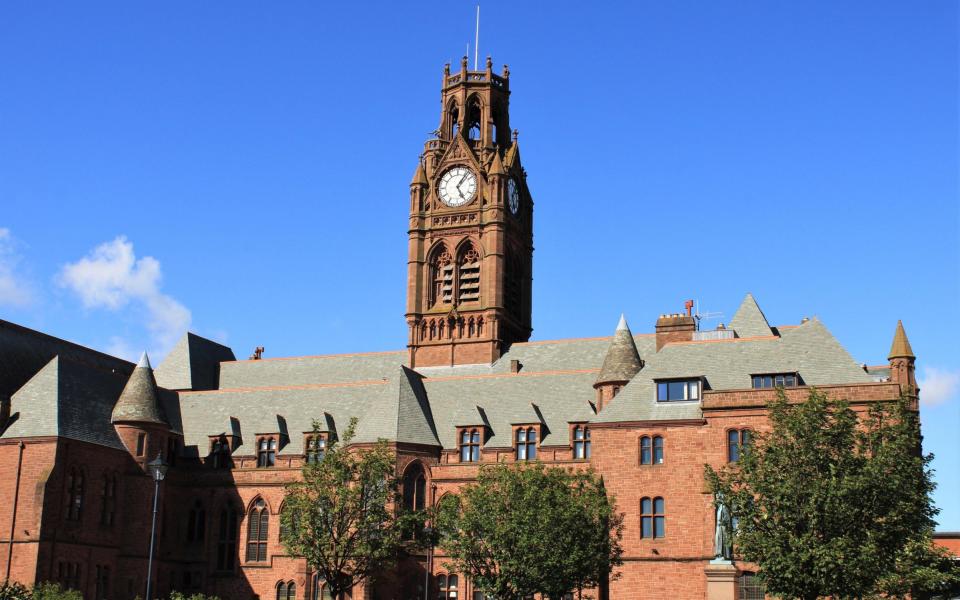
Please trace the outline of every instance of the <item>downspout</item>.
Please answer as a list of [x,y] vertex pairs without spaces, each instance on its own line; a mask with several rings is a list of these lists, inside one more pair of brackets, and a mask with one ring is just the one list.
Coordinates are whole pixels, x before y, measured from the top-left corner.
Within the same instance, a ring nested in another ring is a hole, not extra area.
[[15,529],[17,510],[18,506],[19,490],[22,468],[22,461],[25,445],[21,439],[18,443],[18,462],[13,502],[9,539],[8,542],[8,553],[5,578],[5,583],[9,582],[11,569]]

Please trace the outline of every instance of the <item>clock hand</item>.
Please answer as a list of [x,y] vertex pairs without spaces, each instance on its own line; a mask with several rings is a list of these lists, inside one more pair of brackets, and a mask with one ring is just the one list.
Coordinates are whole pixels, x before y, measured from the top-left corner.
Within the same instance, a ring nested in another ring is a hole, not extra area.
[[464,175],[456,186],[459,192],[459,190],[461,185],[462,185],[466,178],[466,175]]

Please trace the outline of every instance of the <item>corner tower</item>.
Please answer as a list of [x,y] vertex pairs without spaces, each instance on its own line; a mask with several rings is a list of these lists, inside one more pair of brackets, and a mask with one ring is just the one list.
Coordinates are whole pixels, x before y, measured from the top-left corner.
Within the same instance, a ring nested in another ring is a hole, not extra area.
[[467,57],[462,58],[459,72],[451,73],[449,64],[445,65],[442,79],[440,123],[434,138],[427,141],[410,186],[410,202],[407,310],[409,360],[412,367],[495,362],[511,344],[528,340],[531,332],[532,244],[533,203],[520,160],[516,132],[509,129],[509,69],[505,65],[501,76],[493,73],[489,56],[484,71],[467,71]]

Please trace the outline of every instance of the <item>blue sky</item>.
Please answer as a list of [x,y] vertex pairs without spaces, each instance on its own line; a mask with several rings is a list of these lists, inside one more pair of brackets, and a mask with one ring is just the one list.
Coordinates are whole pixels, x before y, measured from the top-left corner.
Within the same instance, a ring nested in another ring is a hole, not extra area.
[[[660,2],[598,3],[483,2],[480,53],[511,67],[511,112],[535,201],[534,338],[543,339],[610,334],[624,311],[636,332],[651,330],[657,314],[681,310],[688,297],[729,320],[744,294],[752,291],[773,324],[798,323],[803,316],[819,316],[859,362],[884,364],[897,319],[903,319],[918,360],[926,448],[935,453],[942,529],[960,530],[960,344],[960,203],[958,199],[958,18],[956,2]],[[147,347],[158,361],[185,327],[229,344],[241,358],[263,344],[269,356],[395,349],[404,345],[407,186],[423,142],[438,123],[441,65],[458,60],[473,37],[473,3],[447,0],[409,3],[228,2],[4,3],[0,18],[0,317],[128,357]]]

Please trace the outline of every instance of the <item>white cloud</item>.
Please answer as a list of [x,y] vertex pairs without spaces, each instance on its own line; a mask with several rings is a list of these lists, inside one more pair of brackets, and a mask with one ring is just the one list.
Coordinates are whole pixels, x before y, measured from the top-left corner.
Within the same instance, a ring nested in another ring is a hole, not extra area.
[[[130,304],[146,311],[145,325],[152,335],[153,353],[165,354],[188,328],[191,321],[191,311],[173,298],[160,291],[161,269],[159,261],[148,255],[137,260],[132,243],[122,235],[98,246],[84,258],[63,266],[58,276],[58,282],[78,295],[86,308],[102,308],[116,312]],[[111,349],[123,355],[130,354],[131,345],[118,338],[111,338]]]
[[923,367],[923,373],[918,382],[920,389],[920,399],[923,404],[929,406],[934,406],[942,404],[956,397],[960,391],[960,369],[942,369],[934,367]]
[[18,272],[17,267],[21,259],[14,246],[14,240],[9,230],[5,228],[0,228],[0,306],[23,307],[30,305],[34,299],[33,288],[22,275]]

